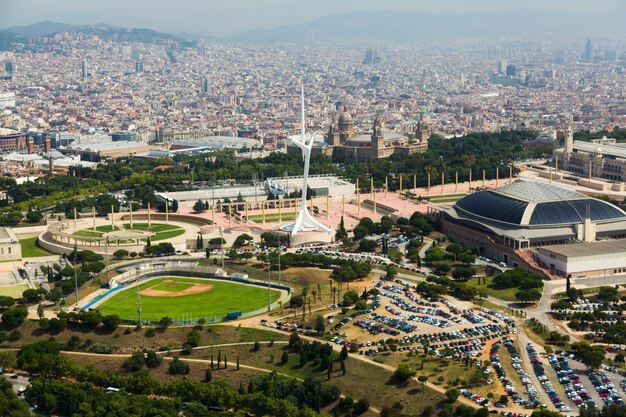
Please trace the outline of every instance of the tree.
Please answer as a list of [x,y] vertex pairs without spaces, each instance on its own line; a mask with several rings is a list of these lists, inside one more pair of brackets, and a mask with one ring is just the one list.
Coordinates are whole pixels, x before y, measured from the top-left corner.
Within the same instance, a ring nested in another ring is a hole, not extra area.
[[606,353],[605,349],[601,346],[597,345],[590,345],[586,342],[580,342],[572,343],[571,347],[575,354],[580,357],[581,362],[588,366],[590,368],[595,369],[599,368],[604,360]]
[[44,317],[45,313],[43,306],[41,303],[39,303],[37,309],[37,314],[40,319]]
[[314,327],[318,334],[319,335],[323,335],[325,332],[325,321],[323,317],[324,316],[318,315],[315,322],[315,327]]
[[143,352],[134,352],[131,356],[124,361],[124,368],[132,372],[136,372],[143,368],[145,361]]
[[527,290],[520,290],[515,293],[516,299],[522,302],[527,303],[534,302],[540,300],[542,295],[540,290],[536,288],[532,288]]
[[364,226],[360,224],[355,227],[353,231],[355,240],[359,240],[364,237],[369,233],[369,229],[365,226]]
[[170,364],[170,365],[168,369],[168,373],[174,375],[186,375],[188,374],[190,370],[189,365],[185,362],[176,357]]
[[22,324],[28,314],[28,310],[24,307],[17,307],[12,309],[7,310],[2,314],[1,319],[3,324],[10,329],[15,328]]
[[237,237],[233,243],[233,247],[237,248],[248,245],[254,240],[253,237],[248,234],[245,234],[245,233],[238,236]]
[[117,259],[123,259],[127,257],[128,257],[129,253],[127,250],[123,249],[117,249],[113,254],[113,256]]
[[340,223],[335,236],[336,240],[347,238],[347,232],[345,228],[344,220],[343,216],[341,216]]
[[281,358],[281,362],[280,360],[281,365],[285,365],[288,361],[289,358],[288,353],[287,351],[283,351]]
[[0,295],[0,307],[6,308],[7,307],[11,307],[15,302],[15,300],[13,298],[8,296]]
[[418,378],[418,380],[421,384],[422,382],[423,387],[425,387],[425,383],[428,381],[429,377],[426,375],[420,375]]
[[202,213],[206,211],[206,207],[204,203],[199,199],[198,199],[193,206],[193,210],[197,213]]
[[405,382],[416,375],[416,371],[412,369],[406,364],[403,363],[399,365],[398,366],[393,375],[393,378],[399,381],[400,382]]
[[23,290],[22,296],[28,304],[29,303],[35,303],[39,302],[40,298],[40,294],[37,290],[33,289],[28,289],[24,291]]
[[455,402],[460,395],[460,391],[458,389],[454,388],[449,388],[449,389],[445,391],[445,395],[450,402]]
[[178,212],[179,206],[178,201],[174,199],[171,203],[171,211],[174,213]]
[[255,351],[255,352],[260,350],[260,345],[259,341],[256,341],[254,342],[253,351]]
[[167,316],[165,316],[161,318],[159,322],[159,327],[163,328],[161,329],[166,329],[173,323],[172,319]]
[[149,368],[155,368],[159,366],[162,360],[160,356],[155,353],[157,352],[152,351],[148,351],[146,354],[145,361],[145,365]]
[[205,377],[204,381],[207,382],[211,382],[212,378],[212,373],[211,368],[207,368],[205,371]]
[[344,293],[343,301],[344,305],[348,306],[356,304],[359,300],[359,296],[357,292],[352,290],[349,290]]
[[393,280],[397,276],[398,272],[394,265],[392,264],[388,264],[385,269],[386,273],[385,278],[389,280]]
[[34,211],[29,211],[26,215],[27,222],[32,223],[38,223],[43,219],[43,215],[40,211],[36,210]]
[[120,317],[116,314],[110,314],[112,315],[107,315],[103,317],[102,318],[102,323],[107,330],[112,331],[113,331],[120,325],[121,321]]

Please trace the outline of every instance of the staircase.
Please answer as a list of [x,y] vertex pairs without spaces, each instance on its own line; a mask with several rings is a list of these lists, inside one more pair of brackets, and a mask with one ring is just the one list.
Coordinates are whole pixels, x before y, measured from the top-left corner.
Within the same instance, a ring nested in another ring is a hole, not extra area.
[[539,263],[534,252],[527,248],[522,249],[516,249],[515,252],[517,256],[518,256],[532,268],[539,271],[545,275],[551,280],[557,280],[561,278],[552,272],[547,268],[539,264]]

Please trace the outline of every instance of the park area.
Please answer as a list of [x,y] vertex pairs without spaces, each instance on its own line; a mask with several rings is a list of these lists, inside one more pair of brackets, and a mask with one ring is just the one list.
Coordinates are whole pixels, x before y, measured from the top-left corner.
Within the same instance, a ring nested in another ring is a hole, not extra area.
[[[152,242],[174,238],[184,233],[185,229],[177,225],[158,223],[151,223],[151,226],[146,223],[133,223],[132,228],[130,223],[125,223],[122,225],[116,225],[114,229],[111,225],[102,225],[95,228],[82,229],[75,232],[74,235],[78,236],[97,237],[103,236],[106,233],[123,230],[127,231],[136,230],[136,231],[149,232],[151,241]],[[147,239],[143,239],[144,242]]]
[[42,248],[39,245],[37,236],[28,238],[20,239],[20,242],[22,254],[22,258],[39,257],[53,255],[53,254]]
[[[243,314],[267,307],[268,295],[267,288],[257,286],[217,280],[174,277],[162,277],[142,282],[139,287],[142,320],[153,321],[158,321],[166,315],[175,321],[186,320],[196,320],[203,318],[209,321],[225,317],[228,313],[239,312]],[[103,315],[118,314],[122,319],[133,320],[137,318],[137,302],[138,298],[136,287],[132,287],[120,291],[96,307]],[[279,290],[270,290],[271,303],[277,301],[281,294]]]

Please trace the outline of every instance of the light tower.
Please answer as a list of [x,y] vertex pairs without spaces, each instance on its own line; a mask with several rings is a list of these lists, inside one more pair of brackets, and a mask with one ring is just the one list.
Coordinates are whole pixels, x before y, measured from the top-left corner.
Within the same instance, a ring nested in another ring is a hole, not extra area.
[[302,149],[304,164],[303,178],[300,210],[295,222],[281,227],[281,230],[289,232],[293,236],[301,232],[321,232],[330,233],[331,229],[327,226],[314,219],[307,207],[307,198],[308,176],[311,154],[315,136],[310,134],[307,138],[305,130],[304,92],[302,84],[301,97],[301,135],[292,137],[291,139],[293,143]]

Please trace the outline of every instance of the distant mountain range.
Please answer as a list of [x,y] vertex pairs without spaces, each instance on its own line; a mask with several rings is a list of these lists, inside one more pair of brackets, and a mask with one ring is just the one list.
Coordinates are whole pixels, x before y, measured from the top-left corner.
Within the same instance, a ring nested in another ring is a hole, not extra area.
[[181,32],[172,34],[146,29],[126,29],[105,24],[87,25],[75,25],[46,21],[27,26],[13,26],[0,31],[0,45],[3,37],[15,42],[31,37],[43,36],[61,32],[77,32],[94,33],[106,39],[117,41],[134,41],[152,43],[167,41],[190,42],[189,46],[199,39],[238,43],[262,44],[281,43],[329,42],[357,40],[412,41],[431,38],[460,37],[510,37],[540,34],[575,35],[581,36],[620,35],[626,33],[626,27],[623,23],[624,13],[587,14],[567,12],[528,10],[455,14],[434,14],[415,12],[383,11],[376,12],[358,11],[345,14],[321,17],[302,24],[281,26],[273,29],[255,29],[220,38],[195,33]]
[[130,29],[117,27],[101,23],[93,25],[77,25],[45,21],[26,26],[15,26],[4,29],[0,33],[10,34],[18,36],[22,39],[30,37],[37,37],[56,34],[61,32],[90,33],[97,35],[105,39],[122,42],[129,41],[148,43],[161,43],[165,41],[174,41],[180,44],[191,46],[194,40],[189,38],[185,38],[149,29],[138,28]]
[[280,43],[287,42],[300,43],[311,40],[372,39],[395,41],[410,41],[438,37],[476,37],[515,36],[547,33],[582,36],[619,34],[626,33],[623,23],[624,13],[587,14],[564,12],[551,12],[532,10],[513,11],[454,14],[437,14],[389,11],[371,12],[359,11],[346,14],[321,17],[305,23],[296,25],[289,25],[267,30],[257,29],[222,38],[227,41],[241,43]]

